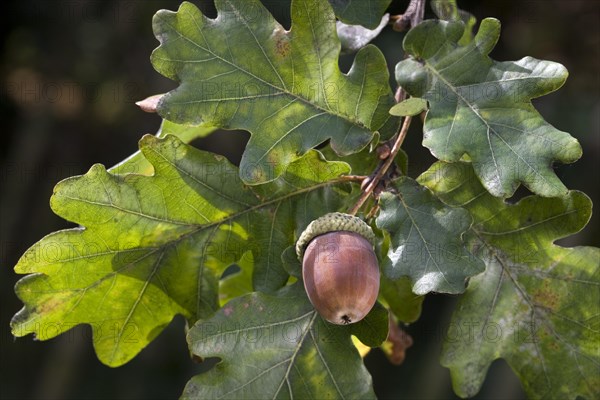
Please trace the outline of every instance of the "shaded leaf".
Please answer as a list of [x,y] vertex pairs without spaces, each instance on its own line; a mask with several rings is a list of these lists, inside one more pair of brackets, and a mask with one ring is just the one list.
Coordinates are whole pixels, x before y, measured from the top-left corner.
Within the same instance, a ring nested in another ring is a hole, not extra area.
[[427,101],[420,98],[412,97],[393,106],[389,111],[391,115],[400,116],[412,116],[417,115],[426,110],[427,110]]
[[350,25],[361,25],[370,29],[375,29],[380,22],[382,16],[392,0],[329,0],[329,2],[332,6],[336,16],[343,22]]
[[[338,65],[340,43],[337,38],[334,13],[327,3],[315,0],[297,0],[292,3],[292,28],[288,32],[271,16],[258,0],[216,0],[217,19],[209,19],[190,3],[183,3],[178,12],[160,11],[154,17],[154,31],[161,44],[153,53],[152,62],[158,72],[181,83],[178,88],[168,93],[161,99],[158,109],[160,116],[178,123],[207,124],[229,129],[244,129],[252,133],[239,166],[242,180],[250,184],[258,184],[274,180],[284,172],[288,165],[310,149],[329,139],[332,147],[339,155],[346,155],[359,151],[371,141],[374,132],[391,119],[387,111],[393,103],[385,58],[375,46],[366,46],[357,53],[354,63],[347,75],[341,72]],[[244,13],[250,6],[254,13]]]
[[390,310],[399,321],[406,323],[411,323],[416,321],[420,317],[424,296],[417,295],[412,292],[412,284],[410,278],[404,277],[396,280],[392,280],[382,275],[380,285],[380,294]]
[[300,262],[296,253],[295,244],[292,246],[290,246],[283,251],[281,258],[283,267],[288,274],[296,278],[302,278],[302,263]]
[[458,8],[456,0],[432,0],[430,3],[433,10],[439,19],[450,21],[462,21],[465,25],[465,29],[463,35],[458,42],[459,45],[466,45],[473,40],[473,29],[477,21],[474,15],[468,12]]
[[600,316],[598,307],[600,303],[600,249],[592,247],[563,248],[552,243],[556,240],[570,235],[584,228],[591,215],[591,201],[584,193],[573,191],[560,198],[527,197],[512,206],[490,195],[479,183],[470,165],[465,163],[451,164],[437,163],[419,179],[448,204],[466,208],[474,218],[474,223],[466,238],[470,246],[487,264],[486,272],[472,279],[465,295],[460,300],[454,313],[442,355],[442,364],[450,368],[456,394],[466,397],[474,396],[480,388],[490,364],[497,358],[504,358],[522,381],[524,389],[530,398],[571,399],[582,396],[591,400],[600,396]]
[[91,324],[94,346],[100,360],[109,366],[118,366],[128,361],[157,336],[176,314],[182,314],[191,323],[208,316],[218,307],[218,280],[226,268],[248,252],[252,253],[254,287],[263,290],[275,290],[286,283],[288,275],[282,268],[280,256],[284,249],[293,244],[298,231],[314,218],[314,210],[337,211],[346,192],[332,186],[340,174],[349,171],[344,163],[327,163],[314,151],[295,163],[278,180],[255,189],[244,186],[238,177],[238,170],[223,157],[195,149],[170,135],[163,140],[147,134],[140,142],[140,150],[154,168],[154,176],[132,174],[111,175],[100,165],[94,165],[86,175],[66,179],[57,185],[51,200],[52,209],[60,216],[83,227],[52,233],[30,248],[22,257],[15,268],[16,273],[29,274],[18,282],[15,291],[26,306],[14,317],[11,325],[15,337],[35,333],[38,339],[47,340],[81,323]]
[[438,18],[442,20],[452,21],[456,21],[459,17],[458,8],[456,0],[431,0],[430,3],[432,9]]
[[[385,274],[381,274],[380,279],[380,286],[379,301],[383,303],[389,310],[393,316],[390,320],[399,321],[406,323],[411,323],[415,321],[420,317],[424,296],[417,295],[413,293],[411,279],[404,277],[394,280],[388,278]],[[376,246],[376,253],[380,265],[383,265],[387,257],[391,243],[390,235],[385,231],[379,231],[383,234]],[[391,350],[392,343],[388,343],[387,348]]]
[[466,279],[483,271],[484,267],[483,263],[466,250],[461,240],[461,235],[470,227],[471,219],[467,210],[447,207],[427,190],[411,179],[403,177],[394,182],[393,192],[384,192],[380,197],[381,211],[376,221],[378,227],[390,233],[391,243],[383,264],[383,271],[386,277],[392,280],[396,280],[404,276],[409,276],[413,284],[412,291],[418,295],[422,295],[430,292],[461,293],[465,290]]
[[[366,176],[371,175],[381,161],[378,157],[375,150],[365,149],[357,153],[348,156],[342,157],[336,155],[335,152],[328,147],[321,150],[321,152],[327,160],[344,162],[348,164],[352,174]],[[408,170],[408,154],[403,150],[399,149],[395,161],[401,172],[406,175]]]
[[[209,372],[196,376],[189,381],[182,395],[182,399],[215,398],[250,398],[254,399],[265,398],[375,398],[371,385],[371,379],[351,339],[363,322],[346,326],[333,325],[323,320],[313,308],[300,284],[283,289],[275,295],[255,293],[233,300],[207,321],[197,323],[188,333],[188,342],[193,353],[202,357],[218,357],[222,360]],[[387,319],[369,327],[387,336]],[[369,337],[357,335],[362,342],[369,342]]]
[[404,49],[414,57],[396,65],[396,77],[399,84],[413,96],[425,98],[429,103],[429,111],[425,120],[423,145],[442,161],[459,161],[466,153],[472,162],[477,175],[487,190],[495,196],[510,197],[521,182],[535,193],[545,196],[563,196],[567,189],[553,171],[552,162],[556,160],[565,163],[575,162],[581,155],[579,143],[567,133],[559,131],[544,120],[533,106],[530,100],[558,89],[567,77],[567,70],[560,64],[526,57],[518,61],[498,62],[487,57],[499,38],[500,22],[490,18],[483,20],[473,42],[465,46],[456,44],[465,31],[462,22],[426,21],[410,31],[405,37]]
[[388,336],[389,314],[388,310],[379,303],[377,302],[365,318],[358,322],[350,325],[349,326],[351,334],[359,338],[362,343],[370,347],[377,347],[381,346]]
[[372,30],[359,25],[349,25],[339,21],[336,22],[336,26],[337,34],[342,46],[342,52],[352,53],[357,51],[366,45],[379,35],[379,34],[387,25],[389,21],[389,14],[384,14],[378,26]]

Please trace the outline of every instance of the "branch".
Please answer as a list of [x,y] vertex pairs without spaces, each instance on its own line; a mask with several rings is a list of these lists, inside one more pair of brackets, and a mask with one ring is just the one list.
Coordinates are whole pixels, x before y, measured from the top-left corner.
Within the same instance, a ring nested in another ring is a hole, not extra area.
[[370,179],[370,180],[357,202],[348,213],[354,216],[362,206],[385,175],[392,164],[399,151],[409,129],[412,118],[409,116],[404,118],[403,124],[395,140],[388,157],[384,160],[382,162],[375,171],[373,176],[366,179]]
[[367,176],[359,175],[344,175],[339,177],[339,180],[343,181],[356,182],[360,182],[364,181],[364,179],[368,178]]
[[[371,176],[370,176],[363,181],[363,192],[354,206],[350,209],[348,213],[355,216],[358,211],[377,187],[392,165],[399,151],[409,129],[412,118],[409,116],[404,118],[403,124],[399,132],[387,142],[382,144],[378,150],[378,155],[382,160],[377,167]],[[425,0],[411,0],[404,14],[390,17],[395,20],[394,27],[397,31],[397,24],[404,24],[406,29],[410,26],[413,27],[422,22],[424,16]],[[394,97],[396,102],[398,103],[406,99],[407,93],[400,87],[398,87]],[[377,206],[368,213],[371,217],[377,210]],[[394,144],[389,148],[391,141]]]

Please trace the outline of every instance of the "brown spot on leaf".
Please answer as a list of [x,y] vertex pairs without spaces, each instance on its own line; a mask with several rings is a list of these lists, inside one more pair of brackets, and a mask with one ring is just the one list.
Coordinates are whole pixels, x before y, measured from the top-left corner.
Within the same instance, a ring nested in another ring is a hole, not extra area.
[[552,340],[545,344],[549,347],[549,348],[556,352],[560,350],[560,347],[556,340]]
[[50,313],[64,304],[64,302],[62,298],[58,297],[51,297],[51,298],[43,303],[36,306],[34,310],[36,314],[42,315]]
[[556,290],[556,289],[550,287],[548,283],[544,282],[541,288],[533,294],[533,299],[534,303],[542,307],[555,311],[559,307],[560,301],[560,297]]
[[291,50],[291,46],[289,42],[289,39],[284,30],[279,29],[274,32],[275,42],[275,48],[277,55],[283,57],[287,57]]

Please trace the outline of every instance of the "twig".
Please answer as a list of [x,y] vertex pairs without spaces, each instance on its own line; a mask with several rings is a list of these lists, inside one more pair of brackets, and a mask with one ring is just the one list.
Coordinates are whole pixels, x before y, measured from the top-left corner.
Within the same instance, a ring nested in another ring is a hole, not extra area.
[[374,217],[375,215],[379,210],[380,209],[379,204],[375,204],[366,216],[365,218],[367,221]]
[[[399,132],[387,142],[381,145],[389,147],[389,143],[394,142],[390,150],[385,149],[384,153],[388,156],[383,158],[374,171],[372,175],[367,178],[363,182],[363,192],[354,206],[350,209],[349,214],[355,215],[373,192],[394,162],[395,158],[399,151],[409,129],[412,117],[408,116],[404,118],[403,124]],[[425,0],[411,0],[404,14],[390,17],[396,21],[394,25],[400,23],[407,24],[409,23],[412,28],[422,22],[424,16]],[[399,86],[395,93],[394,99],[398,103],[406,99],[407,93]],[[372,217],[378,208],[373,208],[368,214]]]
[[390,154],[378,167],[374,175],[370,180],[367,186],[363,190],[363,192],[356,203],[348,213],[352,215],[355,215],[365,202],[377,186],[392,164],[395,158],[398,153],[405,138],[411,123],[412,117],[408,116],[404,118],[403,124],[397,136],[391,149]]
[[367,177],[368,176],[360,175],[344,175],[339,177],[339,180],[344,181],[359,182],[363,182]]

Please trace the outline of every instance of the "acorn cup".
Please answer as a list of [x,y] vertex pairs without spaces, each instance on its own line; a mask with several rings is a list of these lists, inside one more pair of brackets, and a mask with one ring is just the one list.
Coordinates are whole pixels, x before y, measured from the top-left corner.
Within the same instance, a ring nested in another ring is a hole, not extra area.
[[322,317],[333,324],[343,325],[357,322],[363,319],[373,307],[378,297],[380,278],[378,262],[373,249],[375,236],[371,228],[359,218],[344,213],[329,213],[310,223],[298,240],[296,247],[297,254],[302,263],[302,272],[305,289],[312,304]]

